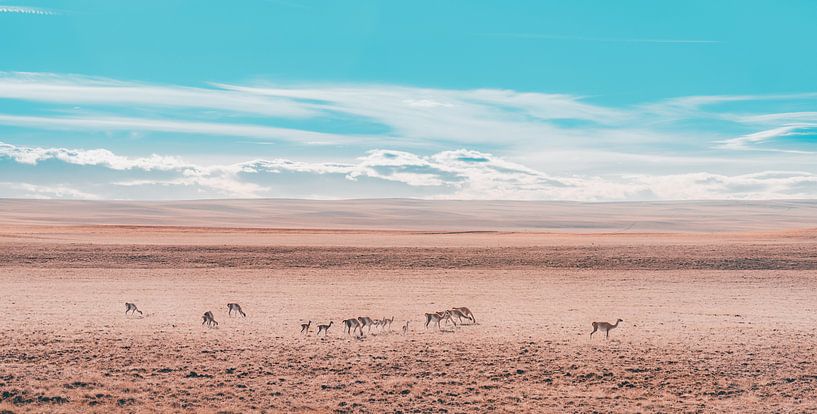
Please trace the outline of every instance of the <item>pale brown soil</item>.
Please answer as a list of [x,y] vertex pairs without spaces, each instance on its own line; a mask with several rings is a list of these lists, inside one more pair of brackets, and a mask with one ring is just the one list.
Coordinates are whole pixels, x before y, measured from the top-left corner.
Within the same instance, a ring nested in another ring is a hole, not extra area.
[[[503,232],[280,230],[273,229],[38,225],[16,223],[0,229],[0,411],[25,412],[400,412],[813,412],[817,410],[817,239],[813,230],[772,230],[707,234],[586,234]],[[480,324],[439,330],[423,328],[423,313],[455,306],[470,306]],[[396,317],[390,333],[375,329],[360,341],[342,333],[340,320],[361,315]],[[299,324],[309,319],[317,323],[335,322],[326,338],[299,335]],[[590,340],[590,321],[625,319],[607,340],[598,333]],[[248,318],[228,318],[226,302],[240,302]],[[220,325],[215,330],[201,326],[201,313],[211,309]],[[124,316],[124,301],[137,303],[145,315]],[[410,319],[410,333],[403,337],[399,327]]]

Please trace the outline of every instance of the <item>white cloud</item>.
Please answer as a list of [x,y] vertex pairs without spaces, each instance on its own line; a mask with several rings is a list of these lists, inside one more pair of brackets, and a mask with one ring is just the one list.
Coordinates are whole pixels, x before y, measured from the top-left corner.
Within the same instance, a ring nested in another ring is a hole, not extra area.
[[806,172],[766,171],[756,173],[733,176],[705,173],[695,173],[664,176],[640,176],[632,178],[633,182],[637,183],[649,189],[657,199],[696,199],[700,200],[723,199],[771,199],[794,198],[814,198],[817,194],[817,174]]
[[[235,166],[226,166],[204,167],[185,162],[178,157],[153,154],[148,157],[128,157],[117,155],[106,149],[82,149],[48,148],[17,146],[0,142],[0,159],[5,157],[22,164],[35,165],[50,160],[57,160],[71,165],[103,167],[114,171],[137,170],[147,173],[157,171],[174,173],[177,177],[170,179],[140,179],[108,182],[105,178],[98,179],[100,185],[135,186],[141,185],[184,186],[196,185],[214,190],[216,194],[232,197],[258,197],[262,188],[256,185],[241,182],[234,177],[239,168]],[[52,191],[53,194],[64,194],[72,198],[79,198],[80,193],[74,194],[67,190],[62,193]],[[48,194],[48,189],[37,193]],[[59,176],[55,174],[54,180],[59,180]],[[29,189],[21,189],[31,192]]]
[[16,146],[0,142],[0,155],[13,159],[18,163],[34,165],[40,162],[52,159],[56,159],[70,164],[81,165],[95,165],[104,166],[115,170],[140,169],[149,171],[154,169],[163,170],[172,170],[187,167],[179,158],[156,155],[140,158],[130,158],[117,155],[106,149],[83,150],[60,148],[47,148]]
[[[373,150],[352,162],[306,162],[283,159],[255,160],[231,164],[197,165],[173,156],[125,157],[104,149],[76,149],[27,147],[0,143],[0,159],[39,168],[18,182],[0,182],[1,196],[71,198],[202,198],[315,197],[327,185],[348,187],[348,192],[338,191],[333,197],[355,198],[367,195],[367,185],[377,181],[377,197],[388,197],[402,189],[400,194],[418,197],[453,199],[506,199],[603,201],[669,199],[744,199],[811,198],[817,196],[817,174],[805,171],[767,171],[748,174],[727,175],[703,172],[679,174],[651,175],[642,174],[597,176],[551,175],[485,152],[463,149],[440,152],[426,156],[403,151]],[[91,174],[73,182],[62,167],[57,172],[49,170],[43,161],[54,161],[78,168],[93,166],[128,175],[123,178],[106,174]],[[48,185],[30,182],[34,179],[47,178]],[[326,177],[326,180],[304,184],[314,177]]]
[[231,174],[222,172],[216,174],[214,170],[199,174],[195,174],[169,179],[146,179],[119,181],[111,182],[110,185],[124,187],[144,187],[157,186],[166,188],[166,195],[172,195],[175,187],[199,187],[200,198],[215,198],[219,197],[240,198],[263,198],[266,188],[259,185],[238,180]]
[[73,199],[96,200],[101,198],[97,195],[85,192],[63,185],[46,186],[27,183],[15,182],[0,182],[0,197],[17,198],[44,199]]

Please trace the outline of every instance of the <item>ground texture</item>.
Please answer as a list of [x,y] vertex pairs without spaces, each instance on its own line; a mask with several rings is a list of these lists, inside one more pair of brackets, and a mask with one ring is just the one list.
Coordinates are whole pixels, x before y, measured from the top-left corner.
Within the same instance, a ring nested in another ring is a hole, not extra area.
[[[817,296],[817,231],[716,234],[565,234],[518,232],[392,232],[114,226],[70,226],[17,224],[0,231],[0,409],[15,412],[155,412],[160,411],[265,412],[809,412],[817,411]],[[475,312],[478,324],[424,329],[422,313],[464,305]],[[363,315],[395,318],[391,330],[374,329],[361,339],[344,334],[339,321]],[[605,339],[600,333],[590,339],[591,321],[625,321]],[[201,313],[211,309],[220,325],[212,330],[201,325]],[[227,302],[240,302],[248,317],[227,316]],[[137,303],[144,315],[124,316],[125,301]],[[316,337],[314,324],[334,322],[327,337]],[[314,321],[309,335],[299,335],[301,322]],[[400,328],[410,320],[407,336]]]

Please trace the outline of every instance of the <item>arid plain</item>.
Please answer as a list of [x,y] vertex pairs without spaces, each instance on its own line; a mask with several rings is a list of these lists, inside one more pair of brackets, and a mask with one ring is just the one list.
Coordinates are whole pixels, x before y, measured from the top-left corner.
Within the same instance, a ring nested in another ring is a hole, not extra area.
[[[15,412],[487,412],[815,412],[817,406],[817,202],[605,203],[444,202],[397,200],[330,202],[288,200],[143,203],[0,200],[0,409]],[[424,329],[423,313],[467,305],[479,323]],[[344,334],[339,321],[355,316],[395,317],[391,330],[374,329],[360,340]],[[612,321],[624,319],[607,341],[601,333],[590,339],[591,321]],[[201,314],[210,309],[220,325],[212,330],[201,325]],[[248,317],[228,317],[226,303],[239,302]],[[124,302],[135,302],[145,314],[125,317]],[[315,324],[335,322],[326,337],[315,336]],[[314,321],[309,335],[299,335],[301,322]],[[401,326],[409,320],[409,333],[403,336]]]

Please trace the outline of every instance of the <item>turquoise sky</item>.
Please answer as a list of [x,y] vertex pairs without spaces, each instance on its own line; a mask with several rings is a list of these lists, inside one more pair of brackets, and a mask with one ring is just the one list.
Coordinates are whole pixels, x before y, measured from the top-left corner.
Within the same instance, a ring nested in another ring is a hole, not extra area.
[[258,197],[356,198],[385,197],[606,200],[815,198],[817,190],[817,3],[810,1],[620,1],[522,2],[438,1],[428,2],[251,0],[241,1],[26,1],[0,2],[0,197],[139,199]]

